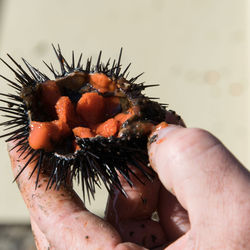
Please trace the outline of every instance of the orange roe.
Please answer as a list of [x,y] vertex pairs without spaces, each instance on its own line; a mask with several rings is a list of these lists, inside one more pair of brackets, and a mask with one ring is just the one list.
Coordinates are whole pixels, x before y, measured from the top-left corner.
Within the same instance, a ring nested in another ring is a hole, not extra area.
[[154,130],[157,131],[168,126],[168,123],[164,122],[159,123],[157,126],[156,126]]
[[79,116],[86,121],[88,125],[99,123],[102,120],[104,112],[104,97],[101,96],[94,92],[90,92],[92,93],[87,93],[83,94],[77,104],[76,111]]
[[82,138],[90,138],[95,136],[95,135],[91,130],[90,128],[82,127],[77,127],[72,130],[75,136]]
[[60,122],[58,124],[53,122],[40,122],[32,121],[30,125],[30,133],[28,141],[29,141],[29,145],[34,149],[44,149],[45,151],[49,151],[53,150],[53,141],[57,141],[61,138],[62,134],[66,135],[70,131],[66,123],[62,125]]
[[126,113],[121,113],[117,114],[114,118],[118,123],[119,127],[120,126],[126,121],[134,115],[134,113],[131,107]]
[[[85,138],[90,138],[99,135],[104,137],[117,136],[119,129],[123,123],[135,114],[134,110],[131,108],[125,113],[120,113],[116,115],[120,108],[120,98],[115,96],[109,97],[104,97],[95,92],[83,93],[76,106],[72,103],[69,97],[65,96],[61,96],[61,93],[56,81],[47,81],[41,85],[42,102],[47,112],[55,118],[55,121],[47,122],[30,121],[30,132],[28,140],[31,148],[36,149],[43,149],[46,151],[52,151],[54,146],[62,139],[72,134],[76,137]],[[89,76],[91,85],[102,93],[104,93],[115,90],[115,83],[105,75],[101,73],[96,73]],[[73,144],[76,150],[80,148],[74,140]],[[113,116],[113,118],[108,118]]]
[[56,111],[58,118],[58,120],[63,121],[63,122],[68,124],[71,128],[84,124],[84,122],[77,117],[75,110],[75,108],[68,96],[63,96],[61,97],[60,97],[55,106]]
[[96,134],[100,135],[104,137],[106,137],[115,136],[118,131],[118,122],[113,118],[111,118],[106,121],[102,123],[98,126],[96,130]]
[[56,132],[53,136],[52,134],[54,140],[57,141],[59,141],[61,137],[64,137],[70,135],[71,131],[71,130],[68,124],[64,122],[61,120],[56,120],[51,122],[55,127],[56,128]]
[[109,92],[113,92],[115,89],[115,83],[108,77],[105,74],[101,73],[90,74],[90,84],[96,89],[100,92],[102,93]]

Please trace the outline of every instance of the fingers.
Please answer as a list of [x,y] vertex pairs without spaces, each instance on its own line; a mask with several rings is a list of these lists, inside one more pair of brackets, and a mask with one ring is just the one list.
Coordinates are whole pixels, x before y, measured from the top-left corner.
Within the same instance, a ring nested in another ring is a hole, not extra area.
[[144,184],[140,183],[137,179],[131,176],[134,186],[131,188],[124,178],[120,177],[122,185],[127,194],[128,197],[126,197],[116,190],[113,196],[110,196],[107,206],[106,213],[106,218],[118,231],[122,237],[123,241],[129,241],[149,248],[166,243],[165,235],[160,224],[151,220],[151,215],[157,208],[158,196],[160,185],[158,178],[156,178],[151,182],[144,177],[138,170],[136,173],[139,178],[144,181]]
[[158,207],[158,213],[160,221],[159,221],[163,228],[166,235],[166,238],[171,242],[175,241],[177,239],[189,231],[190,227],[189,217],[188,216],[187,212],[180,204],[175,197],[162,186],[160,190],[160,193]]
[[128,219],[145,219],[149,218],[156,209],[157,204],[158,200],[158,194],[160,186],[160,182],[159,182],[158,178],[155,178],[151,181],[146,178],[141,172],[130,166],[133,170],[133,171],[137,176],[143,183],[137,180],[134,176],[130,176],[133,183],[133,187],[130,186],[124,178],[120,175],[120,180],[124,190],[128,196],[126,198],[120,191],[116,189],[113,196],[109,197],[109,204],[107,208],[106,215],[110,220],[114,220],[118,216],[120,220]]
[[[37,241],[42,244],[46,244],[43,238],[43,234],[45,236],[51,248],[60,249],[113,249],[121,241],[118,233],[108,224],[96,216],[86,210],[82,202],[75,192],[70,188],[61,187],[59,191],[52,189],[45,191],[46,186],[49,178],[41,173],[37,189],[35,189],[35,183],[36,173],[29,179],[30,174],[35,166],[35,162],[32,162],[22,173],[17,180],[18,185],[24,200],[29,210],[31,216],[34,221],[33,226],[39,238]],[[19,159],[18,154],[14,149],[10,154],[11,161],[14,174],[16,176],[25,163],[25,161]]]
[[[149,247],[153,247],[165,243],[167,239],[161,224],[151,220],[152,213],[158,209],[160,184],[158,178],[155,178],[152,183],[144,177],[140,172],[135,170],[131,165],[130,167],[135,171],[137,176],[145,182],[142,185],[137,179],[132,176],[132,180],[135,186],[131,188],[123,177],[120,178],[122,183],[122,185],[128,196],[126,199],[118,190],[116,190],[114,196],[109,198],[106,211],[106,218],[118,229],[124,241],[131,241]],[[166,111],[166,115],[165,120],[171,123],[185,126],[184,121],[173,111]],[[172,239],[173,235],[171,235]]]
[[[233,234],[232,228],[239,227],[239,223],[243,223],[243,228],[249,230],[249,226],[243,221],[249,211],[249,173],[237,160],[222,144],[219,140],[207,132],[199,129],[188,129],[173,125],[169,125],[168,127],[155,132],[157,136],[157,140],[149,146],[149,154],[151,163],[163,184],[171,193],[175,195],[180,203],[188,212],[192,227],[200,228],[202,224],[204,228],[212,229],[209,227],[217,225],[217,237],[221,237],[222,231],[226,226],[229,232]],[[205,229],[202,232],[209,234]]]

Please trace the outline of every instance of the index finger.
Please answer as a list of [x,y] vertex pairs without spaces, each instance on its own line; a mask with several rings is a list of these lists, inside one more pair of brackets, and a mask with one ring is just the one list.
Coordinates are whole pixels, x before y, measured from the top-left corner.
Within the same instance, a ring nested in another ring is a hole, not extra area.
[[[43,234],[44,234],[51,246],[57,249],[93,249],[97,248],[106,249],[113,249],[121,241],[118,233],[110,225],[88,211],[80,199],[71,187],[66,187],[62,186],[60,190],[50,189],[45,191],[49,177],[42,173],[41,172],[37,188],[35,188],[37,169],[29,180],[29,178],[35,166],[36,162],[31,162],[18,178],[17,183],[23,198],[28,208],[32,218]],[[15,177],[25,164],[25,160],[19,159],[19,155],[16,149],[11,151],[10,152],[11,163]],[[96,235],[98,235],[98,241],[96,241]]]

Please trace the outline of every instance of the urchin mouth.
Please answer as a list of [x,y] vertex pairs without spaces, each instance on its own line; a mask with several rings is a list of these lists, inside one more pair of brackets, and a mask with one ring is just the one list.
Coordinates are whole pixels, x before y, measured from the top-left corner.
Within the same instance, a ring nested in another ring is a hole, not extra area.
[[[121,86],[122,84],[121,79],[118,83],[102,73],[94,73],[90,74],[83,72],[74,72],[64,77],[53,80],[48,80],[33,87],[24,88],[22,92],[22,97],[28,109],[30,125],[29,145],[35,150],[42,149],[48,152],[56,152],[60,154],[71,154],[80,149],[79,139],[100,137],[120,137],[119,133],[124,123],[135,116],[135,109]],[[125,80],[122,81],[124,86]]]

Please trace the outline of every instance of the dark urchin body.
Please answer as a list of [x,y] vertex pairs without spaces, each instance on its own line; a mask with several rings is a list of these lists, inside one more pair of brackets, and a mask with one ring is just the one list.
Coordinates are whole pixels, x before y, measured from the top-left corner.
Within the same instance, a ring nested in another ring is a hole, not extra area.
[[48,152],[43,149],[36,150],[30,147],[28,140],[32,116],[37,116],[37,111],[34,111],[34,101],[38,85],[50,80],[48,76],[42,73],[31,65],[25,60],[23,60],[29,71],[29,75],[10,55],[8,55],[12,62],[16,65],[17,69],[13,69],[11,66],[1,59],[14,73],[16,77],[16,82],[12,81],[2,76],[15,91],[15,94],[0,94],[8,99],[0,99],[0,101],[8,105],[0,107],[0,109],[8,120],[0,124],[2,126],[6,126],[5,130],[11,131],[4,134],[0,137],[8,137],[6,141],[14,141],[15,145],[20,153],[20,157],[26,158],[26,163],[16,178],[22,173],[31,161],[37,160],[32,175],[37,169],[37,185],[40,173],[46,171],[50,176],[47,188],[53,187],[58,188],[63,184],[66,184],[67,179],[71,179],[75,177],[82,182],[83,193],[94,196],[95,190],[95,185],[99,186],[102,181],[109,192],[114,187],[118,188],[122,193],[126,194],[121,185],[118,173],[125,178],[128,183],[132,186],[131,175],[136,176],[132,169],[128,166],[131,165],[140,170],[149,180],[153,175],[153,170],[148,166],[147,145],[147,138],[150,132],[145,124],[150,124],[155,125],[165,120],[165,108],[163,104],[159,104],[144,96],[141,92],[147,87],[156,86],[154,85],[145,85],[142,83],[137,84],[135,83],[139,76],[131,78],[127,81],[130,64],[122,71],[121,66],[121,61],[122,49],[117,61],[115,59],[110,66],[110,58],[105,64],[101,62],[101,52],[100,52],[96,65],[92,65],[91,58],[88,59],[85,67],[81,64],[82,53],[76,63],[73,51],[72,53],[72,61],[70,65],[62,55],[59,45],[57,50],[53,47],[56,55],[60,65],[60,72],[56,71],[53,66],[45,63],[53,75],[56,80],[64,79],[68,79],[76,74],[85,74],[102,73],[114,81],[120,93],[125,96],[130,104],[139,107],[139,113],[134,116],[123,124],[121,130],[120,137],[108,137],[96,136],[92,138],[76,138],[80,150],[75,152],[63,153],[55,151]]

